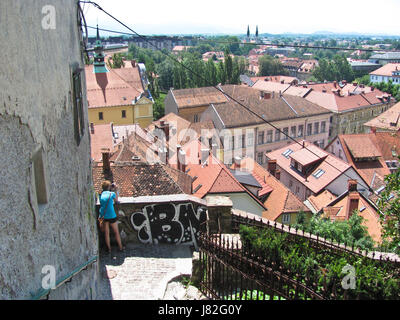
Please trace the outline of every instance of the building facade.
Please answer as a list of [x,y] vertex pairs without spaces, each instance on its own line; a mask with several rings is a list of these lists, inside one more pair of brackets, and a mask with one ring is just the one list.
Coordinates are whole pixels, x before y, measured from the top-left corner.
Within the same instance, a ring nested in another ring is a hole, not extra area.
[[108,67],[105,62],[104,48],[98,34],[98,39],[95,46],[94,63],[85,67],[86,80],[87,84],[87,96],[89,112],[89,122],[95,124],[104,124],[113,123],[117,125],[125,125],[137,123],[144,127],[148,126],[153,121],[153,100],[147,86],[148,86],[144,65],[138,64],[134,61],[126,62],[123,68],[113,69]]
[[[90,163],[90,149],[83,52],[78,5],[76,1],[50,0],[27,1],[17,0],[7,0],[0,3],[0,42],[10,44],[2,48],[3,62],[0,66],[0,81],[2,89],[0,93],[0,147],[8,152],[0,152],[0,167],[2,187],[0,191],[0,247],[0,299],[96,299],[98,294],[98,241]],[[68,280],[68,284],[63,284],[63,279]]]
[[232,163],[235,157],[251,157],[260,164],[266,166],[265,153],[281,148],[293,142],[292,138],[297,141],[306,139],[322,147],[327,146],[331,112],[300,97],[268,93],[244,87],[239,88],[230,86],[223,86],[224,90],[239,100],[243,99],[244,105],[257,114],[265,117],[266,121],[256,116],[235,102],[215,105],[211,105],[201,116],[201,121],[211,120],[220,136],[223,145],[225,162]]

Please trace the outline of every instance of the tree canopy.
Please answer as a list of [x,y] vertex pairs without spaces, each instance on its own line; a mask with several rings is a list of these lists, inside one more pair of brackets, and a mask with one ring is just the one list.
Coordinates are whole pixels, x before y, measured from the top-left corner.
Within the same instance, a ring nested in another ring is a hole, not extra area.
[[259,58],[259,76],[283,75],[287,75],[288,73],[284,68],[280,61],[279,60],[268,55],[264,55]]
[[388,250],[395,252],[400,255],[400,169],[397,169],[395,172],[385,177],[386,186],[384,191],[380,195],[378,202],[380,210],[380,216],[382,224],[383,230],[383,236],[385,240],[385,244]]
[[355,76],[350,64],[344,56],[336,55],[331,59],[324,58],[319,61],[319,66],[316,67],[312,75],[319,81],[335,81],[333,80],[339,81],[346,80],[348,83],[354,80]]

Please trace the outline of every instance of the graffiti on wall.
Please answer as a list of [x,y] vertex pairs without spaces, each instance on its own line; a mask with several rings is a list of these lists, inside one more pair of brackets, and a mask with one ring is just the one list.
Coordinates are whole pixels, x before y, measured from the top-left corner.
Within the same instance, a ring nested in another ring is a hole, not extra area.
[[177,244],[181,244],[186,243],[191,245],[198,236],[202,223],[206,222],[206,208],[199,206],[195,209],[192,203],[177,204],[167,203],[156,204],[145,206],[141,211],[133,213],[130,217],[131,226],[138,232],[138,238],[140,242],[158,244],[158,243]]

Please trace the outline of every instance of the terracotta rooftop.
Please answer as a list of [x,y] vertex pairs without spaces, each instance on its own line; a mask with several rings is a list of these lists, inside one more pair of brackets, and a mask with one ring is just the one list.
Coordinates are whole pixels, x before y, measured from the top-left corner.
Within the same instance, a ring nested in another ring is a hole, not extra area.
[[[290,154],[291,158],[299,163],[304,166],[308,165],[325,158],[329,155],[328,154],[322,150],[318,148],[313,148],[313,146],[309,146],[308,148],[302,148]],[[312,152],[309,151],[312,150]]]
[[192,123],[174,113],[169,113],[158,120],[153,122],[147,127],[147,131],[152,132],[159,126],[160,126],[160,122],[163,121],[169,125],[169,139],[172,140],[176,140],[176,143],[179,143],[178,139],[180,139],[183,134],[183,132],[187,130],[190,126],[191,124]]
[[[314,90],[305,96],[307,100],[317,104],[318,105],[334,112],[341,112],[349,110],[381,103],[387,102],[390,97],[386,94],[382,92],[377,89],[373,91],[357,94],[349,95],[342,91],[337,93],[330,91],[325,92]],[[386,97],[381,99],[377,97]],[[325,87],[329,84],[324,84]]]
[[140,78],[140,76],[138,68],[131,68],[111,69],[106,73],[94,73],[92,64],[85,67],[87,91],[88,108],[99,107],[119,106],[126,105],[133,105],[132,101],[139,97],[144,91]]
[[303,86],[318,92],[324,92],[331,93],[336,90],[340,89],[341,93],[347,96],[351,94],[362,93],[368,93],[374,91],[381,93],[382,92],[378,90],[369,86],[364,86],[366,85],[355,83],[340,82],[332,81],[334,82],[313,83],[309,83]]
[[[322,151],[326,154],[326,152],[306,140],[301,142],[292,144],[266,154],[267,158],[277,160],[277,164],[281,169],[286,171],[290,175],[309,189],[314,193],[318,193],[337,178],[348,170],[351,166],[344,161],[330,154],[329,154],[318,162],[317,163],[310,174],[306,176],[302,174],[291,166],[291,157],[286,158],[283,154],[287,149],[291,149],[294,153],[302,149],[302,143],[310,151],[302,151],[312,154],[311,158]],[[318,171],[322,175],[315,176]]]
[[89,129],[90,134],[91,150],[91,158],[95,161],[101,161],[102,157],[102,151],[103,147],[112,151],[115,145],[113,140],[112,129],[110,124],[105,124],[103,125],[93,125],[94,133]]
[[[382,238],[382,228],[379,219],[379,214],[377,210],[361,193],[357,192],[352,192],[352,194],[358,195],[359,202],[358,203],[358,214],[365,219],[363,223],[366,227],[369,234],[375,242],[381,242]],[[333,220],[346,220],[349,208],[349,191],[347,193],[335,199],[330,203],[326,205],[323,210],[324,216]]]
[[[247,189],[241,185],[227,167],[216,158],[211,153],[206,157],[206,161],[200,164],[201,158],[201,149],[207,148],[195,139],[182,146],[182,150],[184,150],[187,164],[186,167],[186,173],[192,177],[193,181],[192,185],[193,195],[203,199],[207,194],[218,193],[246,193],[258,203],[263,208],[263,204],[252,194]],[[172,167],[177,167],[177,157],[175,153],[171,158],[170,161]]]
[[382,156],[385,161],[392,160],[398,160],[398,156],[400,155],[400,132],[376,132],[375,134],[375,138],[382,154]]
[[282,83],[282,82],[285,84],[290,84],[294,82],[298,81],[298,79],[294,77],[278,75],[274,76],[268,76],[254,77],[250,77],[250,78],[253,82],[262,81],[268,81]]
[[310,211],[295,194],[294,194],[282,183],[272,175],[264,168],[251,158],[246,158],[241,161],[239,166],[233,163],[232,168],[239,170],[244,170],[251,173],[257,181],[261,184],[262,188],[259,196],[267,195],[267,197],[264,201],[264,205],[267,209],[267,211],[263,212],[263,217],[274,221],[283,213],[290,213],[302,211],[306,212]]
[[280,92],[282,93],[290,87],[290,84],[285,83],[283,84],[279,82],[269,81],[261,80],[259,80],[255,82],[252,87],[254,89],[271,92]]
[[[374,134],[349,134],[347,135],[338,135],[338,138],[341,144],[348,162],[370,186],[373,183],[374,177],[377,173],[381,178],[391,173],[387,167],[380,150],[378,142]],[[371,161],[362,161],[366,158],[371,158]]]
[[372,75],[383,76],[387,76],[391,77],[393,74],[393,72],[398,71],[400,72],[400,64],[398,63],[388,63],[386,64],[380,68],[373,71],[368,74]]
[[109,180],[117,184],[119,188],[119,195],[122,197],[133,197],[159,195],[184,194],[184,192],[177,182],[175,182],[165,169],[163,165],[159,164],[150,165],[148,164],[119,164],[111,165],[111,172],[108,174],[103,173],[103,166],[97,166],[93,167],[93,181],[95,190],[98,194],[102,192],[101,185],[104,180]]
[[202,88],[178,89],[171,89],[174,97],[177,104],[178,108],[187,108],[201,106],[207,106],[212,104],[222,103],[228,101],[224,94],[219,91],[213,87],[204,87]]
[[[278,93],[273,97],[266,99],[260,97],[260,92],[251,88],[245,87],[241,87],[243,91],[247,91],[247,94],[243,93],[239,96],[233,98],[239,101],[252,111],[261,116],[264,116],[267,121],[274,121],[305,117],[329,113],[329,111],[300,97],[288,95],[283,95],[280,97]],[[223,104],[214,105],[214,107],[226,128],[233,127],[247,126],[255,124],[264,123],[265,121],[256,116],[234,101],[231,101]]]
[[327,190],[325,190],[319,194],[314,196],[314,195],[311,196],[307,199],[312,206],[314,208],[315,212],[319,212],[321,210],[334,200],[337,198],[337,197]]
[[399,102],[375,118],[365,123],[364,125],[370,127],[374,127],[380,129],[388,130],[393,131],[399,131],[400,129],[400,102]]

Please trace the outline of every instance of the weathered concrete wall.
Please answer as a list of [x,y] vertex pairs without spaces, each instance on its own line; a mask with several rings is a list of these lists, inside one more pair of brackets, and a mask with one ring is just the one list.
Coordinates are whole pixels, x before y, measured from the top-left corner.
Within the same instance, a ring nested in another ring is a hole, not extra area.
[[[42,288],[42,281],[46,274],[41,273],[45,265],[55,266],[56,279],[64,277],[98,253],[98,242],[92,190],[90,162],[90,144],[87,123],[87,104],[85,84],[83,79],[83,92],[85,129],[79,147],[74,138],[74,126],[71,73],[71,65],[78,64],[83,67],[79,36],[76,1],[56,0],[1,0],[0,5],[0,37],[2,60],[0,67],[0,236],[0,299],[23,299],[28,298]],[[51,292],[49,299],[85,299],[96,298],[98,270],[96,262],[70,282]],[[32,155],[41,148],[42,152],[47,194],[38,194],[48,199],[38,206],[34,199],[40,191],[35,188]],[[56,20],[52,21],[51,11],[42,10],[47,5],[53,6]]]

